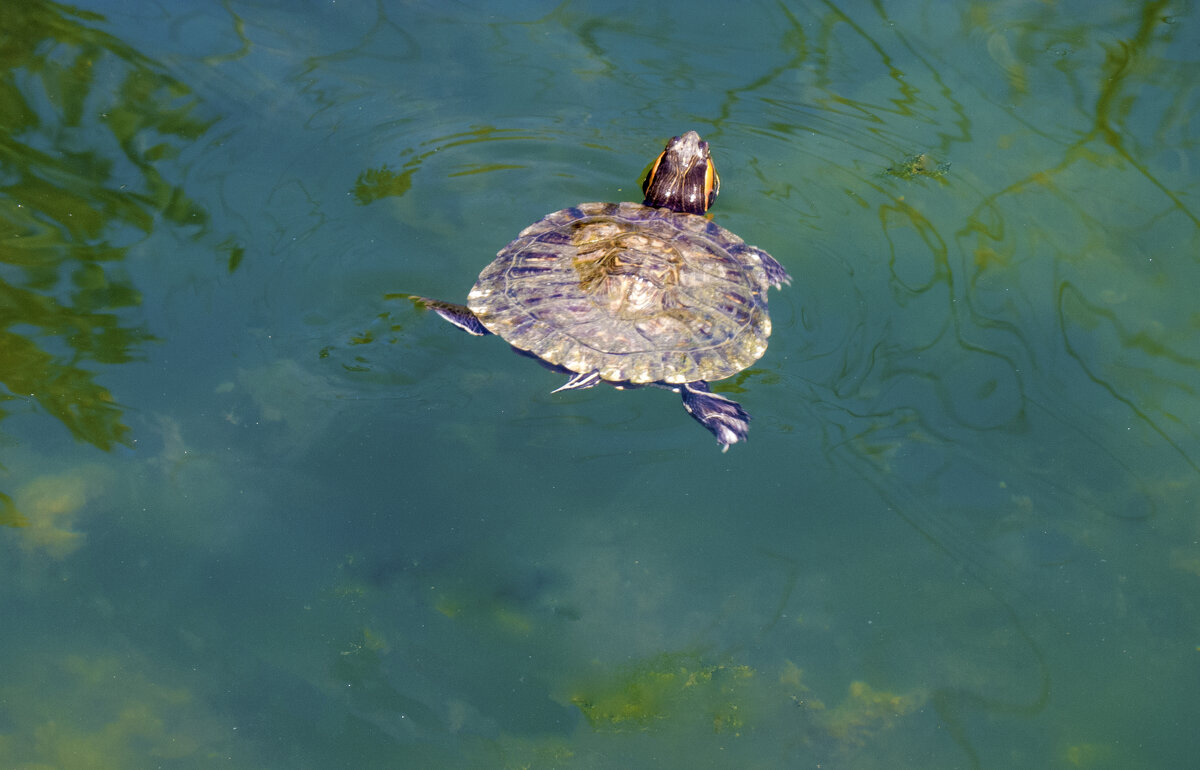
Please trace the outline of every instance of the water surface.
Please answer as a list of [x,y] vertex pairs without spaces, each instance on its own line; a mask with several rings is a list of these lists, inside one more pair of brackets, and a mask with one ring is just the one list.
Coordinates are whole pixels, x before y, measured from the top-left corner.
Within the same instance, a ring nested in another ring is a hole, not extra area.
[[[191,3],[21,2],[0,9],[0,419],[0,690],[0,765],[7,767],[855,767],[1184,767],[1193,761],[1200,647],[1200,415],[1198,95],[1199,21],[1193,3],[687,3]],[[638,175],[669,136],[693,128],[712,144],[724,185],[713,219],[774,254],[797,280],[770,297],[774,331],[766,357],[718,387],[755,416],[749,440],[726,453],[662,390],[550,392],[562,379],[490,340],[466,337],[404,299],[409,292],[461,301],[485,263],[528,222],[580,200],[638,200]]]

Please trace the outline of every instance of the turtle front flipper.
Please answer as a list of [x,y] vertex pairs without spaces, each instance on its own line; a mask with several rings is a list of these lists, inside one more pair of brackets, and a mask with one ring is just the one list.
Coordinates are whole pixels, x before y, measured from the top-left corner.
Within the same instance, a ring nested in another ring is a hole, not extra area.
[[730,445],[746,438],[748,432],[750,416],[738,402],[710,392],[707,382],[699,381],[683,384],[679,389],[685,408],[690,415],[713,433],[722,447],[722,452],[726,452]]
[[457,327],[475,336],[484,336],[491,333],[480,321],[476,315],[466,306],[412,295],[411,299],[418,304],[433,311],[442,318]]
[[776,288],[782,288],[783,284],[791,284],[792,279],[784,267],[773,257],[762,249],[751,246],[747,246],[747,251],[757,254],[761,264],[767,275],[768,283]]

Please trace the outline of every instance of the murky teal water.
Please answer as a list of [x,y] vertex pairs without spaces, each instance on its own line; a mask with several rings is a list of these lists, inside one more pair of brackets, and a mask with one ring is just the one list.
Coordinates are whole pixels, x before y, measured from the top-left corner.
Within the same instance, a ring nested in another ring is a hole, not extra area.
[[[1194,764],[1200,663],[1200,210],[1199,17],[1193,2],[797,3],[720,4],[255,2],[57,5],[20,0],[0,5],[0,547],[0,766],[21,768],[670,767],[1170,768]],[[462,301],[482,266],[529,221],[578,201],[638,199],[638,175],[668,137],[692,127],[711,142],[724,185],[713,219],[776,255],[797,280],[770,298],[775,330],[765,358],[719,388],[754,414],[750,440],[724,453],[667,392],[600,389],[550,395],[562,380],[492,339],[471,339],[411,305],[409,292]]]

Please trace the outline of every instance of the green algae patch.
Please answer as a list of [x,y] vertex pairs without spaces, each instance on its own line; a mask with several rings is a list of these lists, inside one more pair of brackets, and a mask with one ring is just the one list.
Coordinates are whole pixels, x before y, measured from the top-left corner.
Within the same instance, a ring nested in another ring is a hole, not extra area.
[[578,707],[593,729],[606,732],[647,731],[669,720],[703,721],[710,724],[715,732],[731,731],[737,733],[745,726],[746,682],[754,677],[755,671],[748,666],[729,663],[707,664],[691,653],[666,653],[622,667],[608,675],[600,674],[573,694],[569,701]]
[[839,740],[857,744],[864,743],[874,734],[894,727],[897,720],[920,706],[924,699],[915,693],[903,695],[877,690],[861,680],[851,683],[847,697],[834,708],[822,714],[820,720],[831,736]]
[[924,177],[942,180],[949,172],[950,162],[940,162],[924,152],[907,156],[897,164],[886,169],[886,174],[905,180],[912,180],[919,177]]
[[152,659],[125,651],[58,655],[33,652],[25,656],[26,668],[10,677],[4,688],[4,723],[0,728],[0,768],[94,770],[141,767],[199,767],[225,763],[229,766],[255,766],[231,735],[226,717],[216,715],[170,672],[161,670]]
[[76,527],[79,519],[87,514],[90,503],[104,494],[110,482],[108,471],[100,465],[88,463],[62,472],[39,475],[27,481],[16,491],[14,500],[0,495],[0,511],[7,510],[7,514],[0,513],[0,523],[12,522],[17,529],[22,550],[61,560],[73,553],[85,542],[86,535]]

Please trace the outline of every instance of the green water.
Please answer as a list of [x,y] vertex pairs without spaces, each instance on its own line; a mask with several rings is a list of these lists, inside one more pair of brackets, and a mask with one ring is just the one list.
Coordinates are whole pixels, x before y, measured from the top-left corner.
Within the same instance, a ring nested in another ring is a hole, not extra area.
[[[76,6],[9,0],[0,7],[0,768],[784,767],[815,768],[1172,768],[1194,765],[1200,664],[1200,153],[1200,16],[1192,2],[674,3],[82,3]],[[693,128],[711,143],[723,184],[713,219],[778,257],[796,281],[770,297],[774,332],[765,357],[718,388],[754,415],[749,441],[723,453],[668,392],[601,388],[550,395],[563,380],[491,339],[472,339],[412,306],[409,292],[460,302],[491,255],[541,214],[585,200],[638,200],[638,175],[668,137]]]

